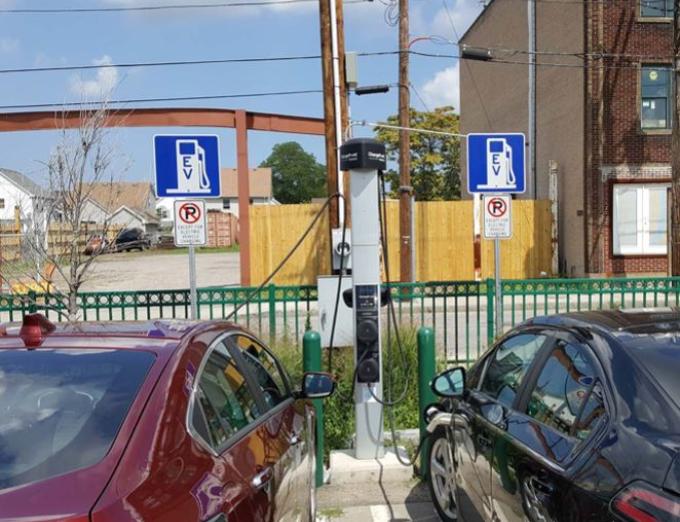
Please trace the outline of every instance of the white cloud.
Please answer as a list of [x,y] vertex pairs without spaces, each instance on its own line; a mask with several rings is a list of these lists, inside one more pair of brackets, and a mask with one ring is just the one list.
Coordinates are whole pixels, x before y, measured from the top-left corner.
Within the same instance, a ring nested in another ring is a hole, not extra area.
[[[70,85],[71,91],[82,99],[105,99],[109,97],[117,86],[119,81],[119,73],[117,68],[113,67],[107,67],[105,68],[97,69],[95,78],[91,79],[85,79],[80,76],[72,76]],[[93,65],[110,65],[113,63],[110,56],[104,55],[103,57],[93,60]]]
[[459,109],[460,90],[459,67],[459,63],[438,72],[429,80],[423,85],[420,91],[425,102],[431,109],[447,105],[451,105]]
[[[480,13],[483,7],[482,3],[478,0],[444,0],[448,6],[448,10],[442,6],[436,13],[431,22],[430,33],[440,35],[455,41],[455,31],[459,37],[464,34]],[[456,31],[453,30],[454,26]]]
[[19,46],[19,40],[15,38],[9,37],[2,37],[0,40],[0,54],[9,54],[13,53],[18,50]]

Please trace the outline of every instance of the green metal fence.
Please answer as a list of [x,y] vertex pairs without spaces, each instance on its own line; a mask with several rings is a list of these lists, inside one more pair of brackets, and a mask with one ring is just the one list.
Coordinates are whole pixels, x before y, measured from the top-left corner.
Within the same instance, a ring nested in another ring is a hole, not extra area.
[[[496,337],[494,322],[494,280],[460,282],[452,281],[390,284],[390,289],[398,324],[403,327],[432,326],[440,355],[446,359],[462,362],[475,360]],[[680,306],[680,278],[610,278],[606,279],[549,279],[503,281],[503,325],[506,330],[531,317],[555,313],[614,308]],[[248,302],[254,288],[205,288],[198,291],[199,317],[203,319],[221,319],[243,304],[233,320],[270,339],[286,337],[299,343],[307,327],[318,329],[318,294],[315,286],[271,286],[261,290]],[[116,292],[89,292],[80,294],[77,301],[84,321],[184,319],[189,316],[189,290],[165,290],[160,291]],[[18,321],[25,313],[40,311],[56,322],[64,318],[65,305],[63,296],[30,294],[25,296],[0,295],[0,321]]]

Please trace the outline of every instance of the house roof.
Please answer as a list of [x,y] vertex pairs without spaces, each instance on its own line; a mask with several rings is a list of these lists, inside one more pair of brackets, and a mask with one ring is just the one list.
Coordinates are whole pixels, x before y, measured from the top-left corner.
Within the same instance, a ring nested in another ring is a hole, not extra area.
[[119,207],[116,211],[112,213],[112,216],[123,212],[127,212],[134,215],[139,218],[145,224],[150,223],[155,224],[159,224],[160,220],[157,216],[149,212],[142,209],[136,208],[132,208],[125,205]]
[[[271,168],[254,168],[249,169],[250,191],[250,197],[270,199],[273,197],[272,186],[272,172]],[[233,168],[223,168],[221,171],[221,198],[238,198],[238,177],[237,170]]]
[[39,185],[23,174],[19,172],[4,168],[0,168],[0,174],[19,188],[31,195],[36,195],[43,192],[43,189]]
[[110,183],[93,183],[88,185],[90,198],[98,202],[101,206],[110,211],[125,206],[131,209],[136,209],[144,212],[150,199],[154,194],[151,183],[145,182],[118,182]]

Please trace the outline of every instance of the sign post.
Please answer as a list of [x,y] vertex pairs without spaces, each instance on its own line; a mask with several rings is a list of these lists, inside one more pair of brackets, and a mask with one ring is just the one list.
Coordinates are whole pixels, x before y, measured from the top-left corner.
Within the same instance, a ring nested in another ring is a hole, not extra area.
[[484,214],[484,238],[494,240],[495,315],[495,330],[497,336],[503,332],[503,302],[501,272],[501,257],[500,240],[512,238],[512,199],[510,195],[524,193],[526,184],[525,163],[525,138],[523,134],[510,133],[508,134],[469,134],[467,147],[468,167],[468,192],[472,194],[484,194],[483,202]]
[[510,195],[485,195],[483,200],[484,212],[484,239],[494,239],[495,287],[495,307],[496,311],[495,318],[496,332],[503,332],[503,302],[501,278],[501,262],[500,241],[503,239],[510,239],[512,236],[512,223],[511,210],[512,200]]
[[176,246],[181,247],[188,246],[189,250],[190,307],[191,315],[191,319],[194,320],[198,319],[197,304],[196,264],[195,251],[195,246],[202,246],[207,244],[207,234],[205,204],[203,200],[176,200],[174,203],[174,223],[175,227],[174,240]]
[[[166,198],[219,197],[221,193],[221,183],[219,155],[219,138],[215,135],[156,135],[154,139],[154,161],[157,198]],[[175,246],[189,247],[189,266],[191,317],[194,320],[198,318],[196,280],[195,246],[207,245],[207,234],[205,204],[202,200],[189,201],[176,199],[174,206]]]

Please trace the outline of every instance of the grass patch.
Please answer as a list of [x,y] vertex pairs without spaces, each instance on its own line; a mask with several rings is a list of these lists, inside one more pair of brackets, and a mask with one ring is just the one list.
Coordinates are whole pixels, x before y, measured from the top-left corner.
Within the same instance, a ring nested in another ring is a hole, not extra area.
[[340,518],[344,515],[344,511],[340,508],[333,507],[322,509],[317,512],[318,516],[327,519]]
[[[384,336],[383,359],[383,393],[386,400],[404,399],[390,409],[395,429],[418,428],[420,418],[417,388],[417,351],[416,330],[402,327],[400,334],[402,349],[398,347],[395,334],[391,336],[389,345],[386,331]],[[337,385],[335,393],[324,401],[324,427],[326,439],[325,451],[351,448],[353,436],[355,432],[355,414],[353,406],[352,384],[354,377],[354,356],[353,347],[334,348],[332,372],[336,379]],[[282,339],[271,346],[290,375],[295,386],[299,386],[302,376],[302,347],[289,340]],[[322,371],[328,371],[328,349],[323,349],[322,354]],[[391,438],[389,418],[385,417],[385,436]]]

